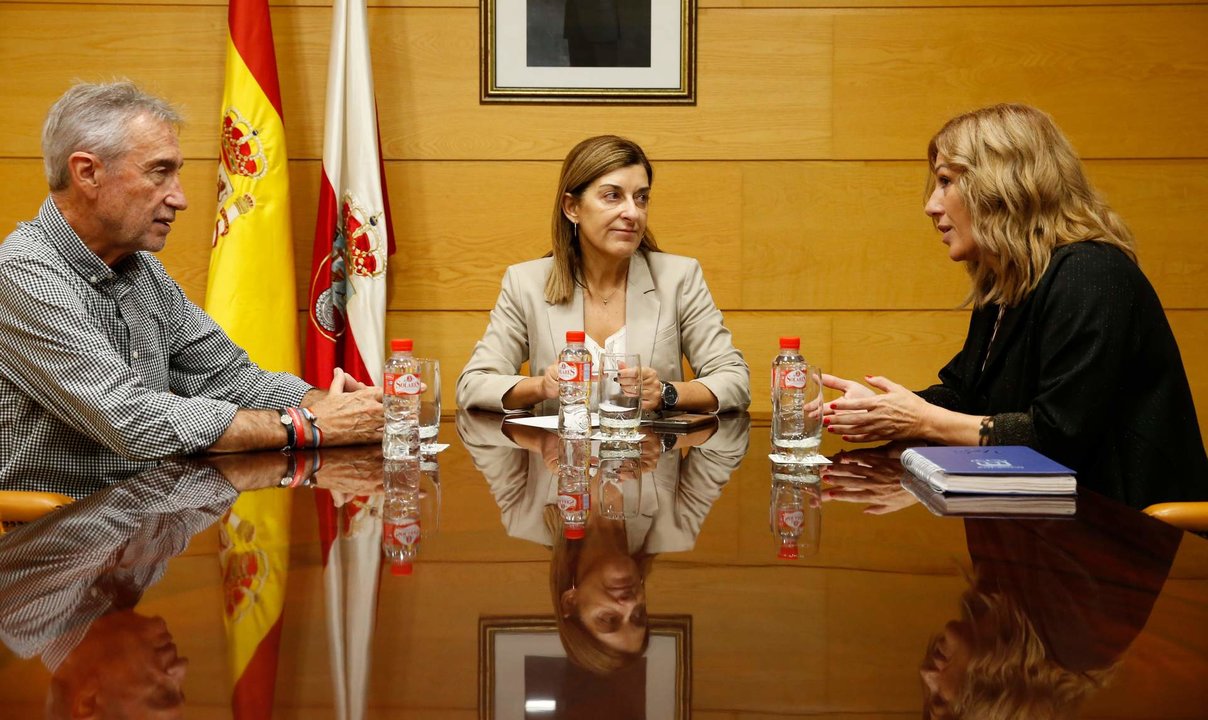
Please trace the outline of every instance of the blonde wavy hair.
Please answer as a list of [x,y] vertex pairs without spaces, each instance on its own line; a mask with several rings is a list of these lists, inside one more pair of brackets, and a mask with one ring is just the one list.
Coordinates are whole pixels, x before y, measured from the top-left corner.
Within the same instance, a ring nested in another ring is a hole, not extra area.
[[[970,588],[961,598],[961,618],[972,631],[972,651],[959,691],[950,704],[941,705],[936,698],[926,698],[923,715],[926,720],[938,720],[950,718],[976,718],[980,720],[1013,720],[1020,717],[1035,720],[1065,720],[1074,718],[1087,697],[1105,687],[1114,673],[1115,666],[1099,670],[1075,671],[1063,667],[1052,658],[1024,610],[1009,595]],[[937,637],[928,648],[926,655],[930,655]]]
[[[563,197],[569,194],[579,199],[588,186],[603,175],[618,169],[640,164],[646,171],[649,183],[653,185],[653,169],[643,150],[633,141],[613,135],[604,135],[586,139],[576,145],[568,154],[563,163],[552,214],[552,251],[546,256],[554,258],[554,267],[546,281],[545,298],[549,303],[560,304],[571,301],[576,285],[582,286],[581,250],[575,226],[563,213]],[[637,251],[656,252],[660,251],[648,227]]]
[[1001,104],[966,113],[949,120],[930,141],[927,153],[931,171],[925,196],[930,196],[936,184],[934,169],[941,154],[956,175],[955,184],[971,216],[974,242],[979,248],[978,258],[965,262],[973,285],[964,303],[980,308],[990,304],[1018,305],[1039,283],[1056,248],[1076,242],[1092,241],[1117,246],[1136,263],[1132,232],[1092,186],[1073,147],[1049,115],[1033,107],[1019,104]]

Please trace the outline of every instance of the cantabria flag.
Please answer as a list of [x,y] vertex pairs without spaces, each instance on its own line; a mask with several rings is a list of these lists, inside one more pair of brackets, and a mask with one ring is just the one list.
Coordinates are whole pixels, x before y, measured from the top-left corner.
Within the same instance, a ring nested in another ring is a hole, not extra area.
[[393,239],[380,152],[365,0],[334,0],[319,208],[313,250],[304,377],[313,384],[327,385],[336,366],[365,384],[381,385],[384,354],[387,256],[393,252]]

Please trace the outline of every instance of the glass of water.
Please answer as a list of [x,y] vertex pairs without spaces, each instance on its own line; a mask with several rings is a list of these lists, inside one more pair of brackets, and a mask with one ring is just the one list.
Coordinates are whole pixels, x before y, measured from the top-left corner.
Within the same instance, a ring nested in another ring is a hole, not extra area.
[[418,373],[421,384],[419,422],[420,448],[421,452],[432,453],[435,449],[441,416],[441,382],[439,360],[427,358],[416,358]]
[[598,405],[601,435],[605,440],[619,439],[631,440],[639,437],[638,429],[641,418],[641,363],[639,354],[623,353],[603,353],[600,357],[600,373]]
[[638,441],[627,441],[607,440],[601,442],[599,450],[599,463],[597,472],[600,516],[606,519],[615,520],[633,519],[640,513],[642,469],[641,464],[641,449]]

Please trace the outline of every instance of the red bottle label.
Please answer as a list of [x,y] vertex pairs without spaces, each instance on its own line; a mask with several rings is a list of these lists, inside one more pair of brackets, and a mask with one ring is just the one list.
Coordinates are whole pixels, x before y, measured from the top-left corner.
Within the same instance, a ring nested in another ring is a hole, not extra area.
[[558,374],[560,380],[565,381],[582,382],[586,381],[590,378],[591,370],[591,362],[568,362],[564,361],[559,363]]

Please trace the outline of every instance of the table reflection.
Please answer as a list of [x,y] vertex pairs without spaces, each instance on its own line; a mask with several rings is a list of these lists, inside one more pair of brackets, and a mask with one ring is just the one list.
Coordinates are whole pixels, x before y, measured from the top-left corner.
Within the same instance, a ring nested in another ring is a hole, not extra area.
[[1084,701],[1107,685],[1126,650],[1144,627],[1167,578],[1184,533],[1088,492],[1078,500],[1081,523],[1062,519],[965,519],[964,524],[972,564],[968,588],[959,599],[960,618],[948,622],[929,644],[919,670],[924,690],[924,717],[1015,717],[1048,718],[1075,717]]
[[[457,417],[459,435],[498,503],[507,533],[538,543],[551,549],[549,580],[552,612],[566,656],[580,668],[603,676],[624,669],[643,656],[649,639],[646,581],[658,553],[690,551],[713,504],[748,450],[749,419],[745,416],[726,419],[690,433],[668,436],[648,431],[638,442],[624,443],[565,440],[541,428],[505,422],[497,415],[463,412]],[[579,471],[586,477],[590,500],[575,499],[565,488]],[[582,514],[587,507],[585,527],[566,525],[568,514]],[[632,487],[631,493],[618,486],[624,482]]]
[[[167,462],[115,483],[0,538],[0,688],[5,717],[93,715],[180,716],[186,697],[190,715],[220,718],[321,717],[361,720],[398,716],[516,718],[546,707],[545,717],[687,718],[696,715],[902,717],[1195,717],[1208,715],[1208,543],[1087,491],[1066,517],[941,517],[903,490],[895,447],[828,452],[832,466],[791,467],[771,462],[767,426],[738,416],[683,436],[650,433],[639,443],[566,448],[553,432],[516,425],[490,413],[448,418],[446,452],[407,463],[384,463],[379,447],[341,448],[290,456],[275,451]],[[589,502],[580,540],[559,503],[582,467]]]

